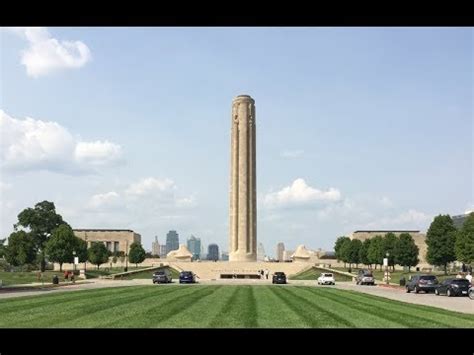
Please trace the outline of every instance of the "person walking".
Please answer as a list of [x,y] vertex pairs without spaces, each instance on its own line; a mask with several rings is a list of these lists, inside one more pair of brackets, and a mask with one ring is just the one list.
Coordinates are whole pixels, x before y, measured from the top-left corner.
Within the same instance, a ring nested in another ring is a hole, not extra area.
[[75,276],[73,272],[72,271],[70,279],[72,283],[75,283]]
[[468,273],[465,277],[469,282],[472,286],[472,277],[471,273]]
[[268,281],[269,275],[269,271],[267,268],[265,271],[265,276]]
[[64,276],[64,281],[68,281],[69,272],[66,270],[65,269]]

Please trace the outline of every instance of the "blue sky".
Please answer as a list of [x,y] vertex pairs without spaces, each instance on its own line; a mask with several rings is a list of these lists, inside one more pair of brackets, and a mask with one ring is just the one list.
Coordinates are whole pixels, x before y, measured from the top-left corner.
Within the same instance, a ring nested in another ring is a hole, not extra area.
[[163,242],[169,229],[177,230],[182,241],[193,233],[207,244],[215,242],[225,251],[228,247],[228,220],[230,157],[230,117],[232,97],[247,93],[256,100],[257,148],[258,239],[272,256],[277,242],[283,241],[290,250],[303,243],[309,248],[331,249],[337,236],[359,229],[426,229],[435,214],[460,214],[473,208],[473,33],[467,28],[136,28],[86,28],[0,29],[1,86],[0,93],[2,151],[0,155],[1,236],[8,236],[20,210],[44,199],[55,201],[59,213],[75,228],[131,228],[142,234],[142,241],[149,250],[155,235]]

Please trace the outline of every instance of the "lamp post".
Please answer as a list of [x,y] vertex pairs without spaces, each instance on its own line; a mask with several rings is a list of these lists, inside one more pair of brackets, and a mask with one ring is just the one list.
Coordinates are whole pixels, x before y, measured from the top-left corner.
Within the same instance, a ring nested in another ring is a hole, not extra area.
[[76,252],[74,249],[72,253],[73,255],[73,274],[75,274],[76,268]]
[[[86,272],[86,267],[88,255],[86,255],[86,257],[84,264],[84,277],[87,277],[85,276]],[[87,254],[88,245],[87,242],[87,233],[85,233],[86,250],[86,254]]]
[[389,255],[390,255],[389,252],[386,252],[387,261],[385,269],[386,284],[388,285],[389,283],[388,265]]
[[126,240],[126,244],[125,257],[126,264],[125,269],[125,271],[128,271],[128,240]]

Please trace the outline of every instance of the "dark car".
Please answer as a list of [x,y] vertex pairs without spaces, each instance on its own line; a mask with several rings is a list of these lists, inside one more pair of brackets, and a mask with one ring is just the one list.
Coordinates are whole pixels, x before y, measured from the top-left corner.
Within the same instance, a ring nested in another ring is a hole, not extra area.
[[435,291],[439,285],[438,279],[433,275],[414,275],[406,285],[406,292],[409,293],[413,290],[416,294],[423,290],[426,293]]
[[454,296],[468,296],[468,292],[470,287],[470,282],[466,279],[445,279],[435,290],[435,295],[441,295],[445,294],[449,297]]
[[375,284],[375,280],[371,271],[367,269],[360,269],[356,278],[356,284],[365,285],[373,285]]
[[153,275],[153,283],[171,283],[172,281],[171,272],[167,269],[157,270]]
[[179,283],[194,283],[196,282],[195,278],[195,274],[192,273],[194,272],[188,271],[181,271],[179,277]]
[[273,275],[272,279],[272,283],[275,284],[285,284],[287,283],[286,278],[286,276],[284,272],[275,272]]

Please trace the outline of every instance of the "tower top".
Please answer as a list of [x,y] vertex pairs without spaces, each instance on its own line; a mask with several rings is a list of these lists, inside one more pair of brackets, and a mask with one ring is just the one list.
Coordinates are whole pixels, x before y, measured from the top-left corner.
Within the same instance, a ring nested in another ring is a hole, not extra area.
[[241,100],[254,102],[254,99],[249,95],[239,95],[235,97],[234,100],[235,101],[239,100],[239,101]]

